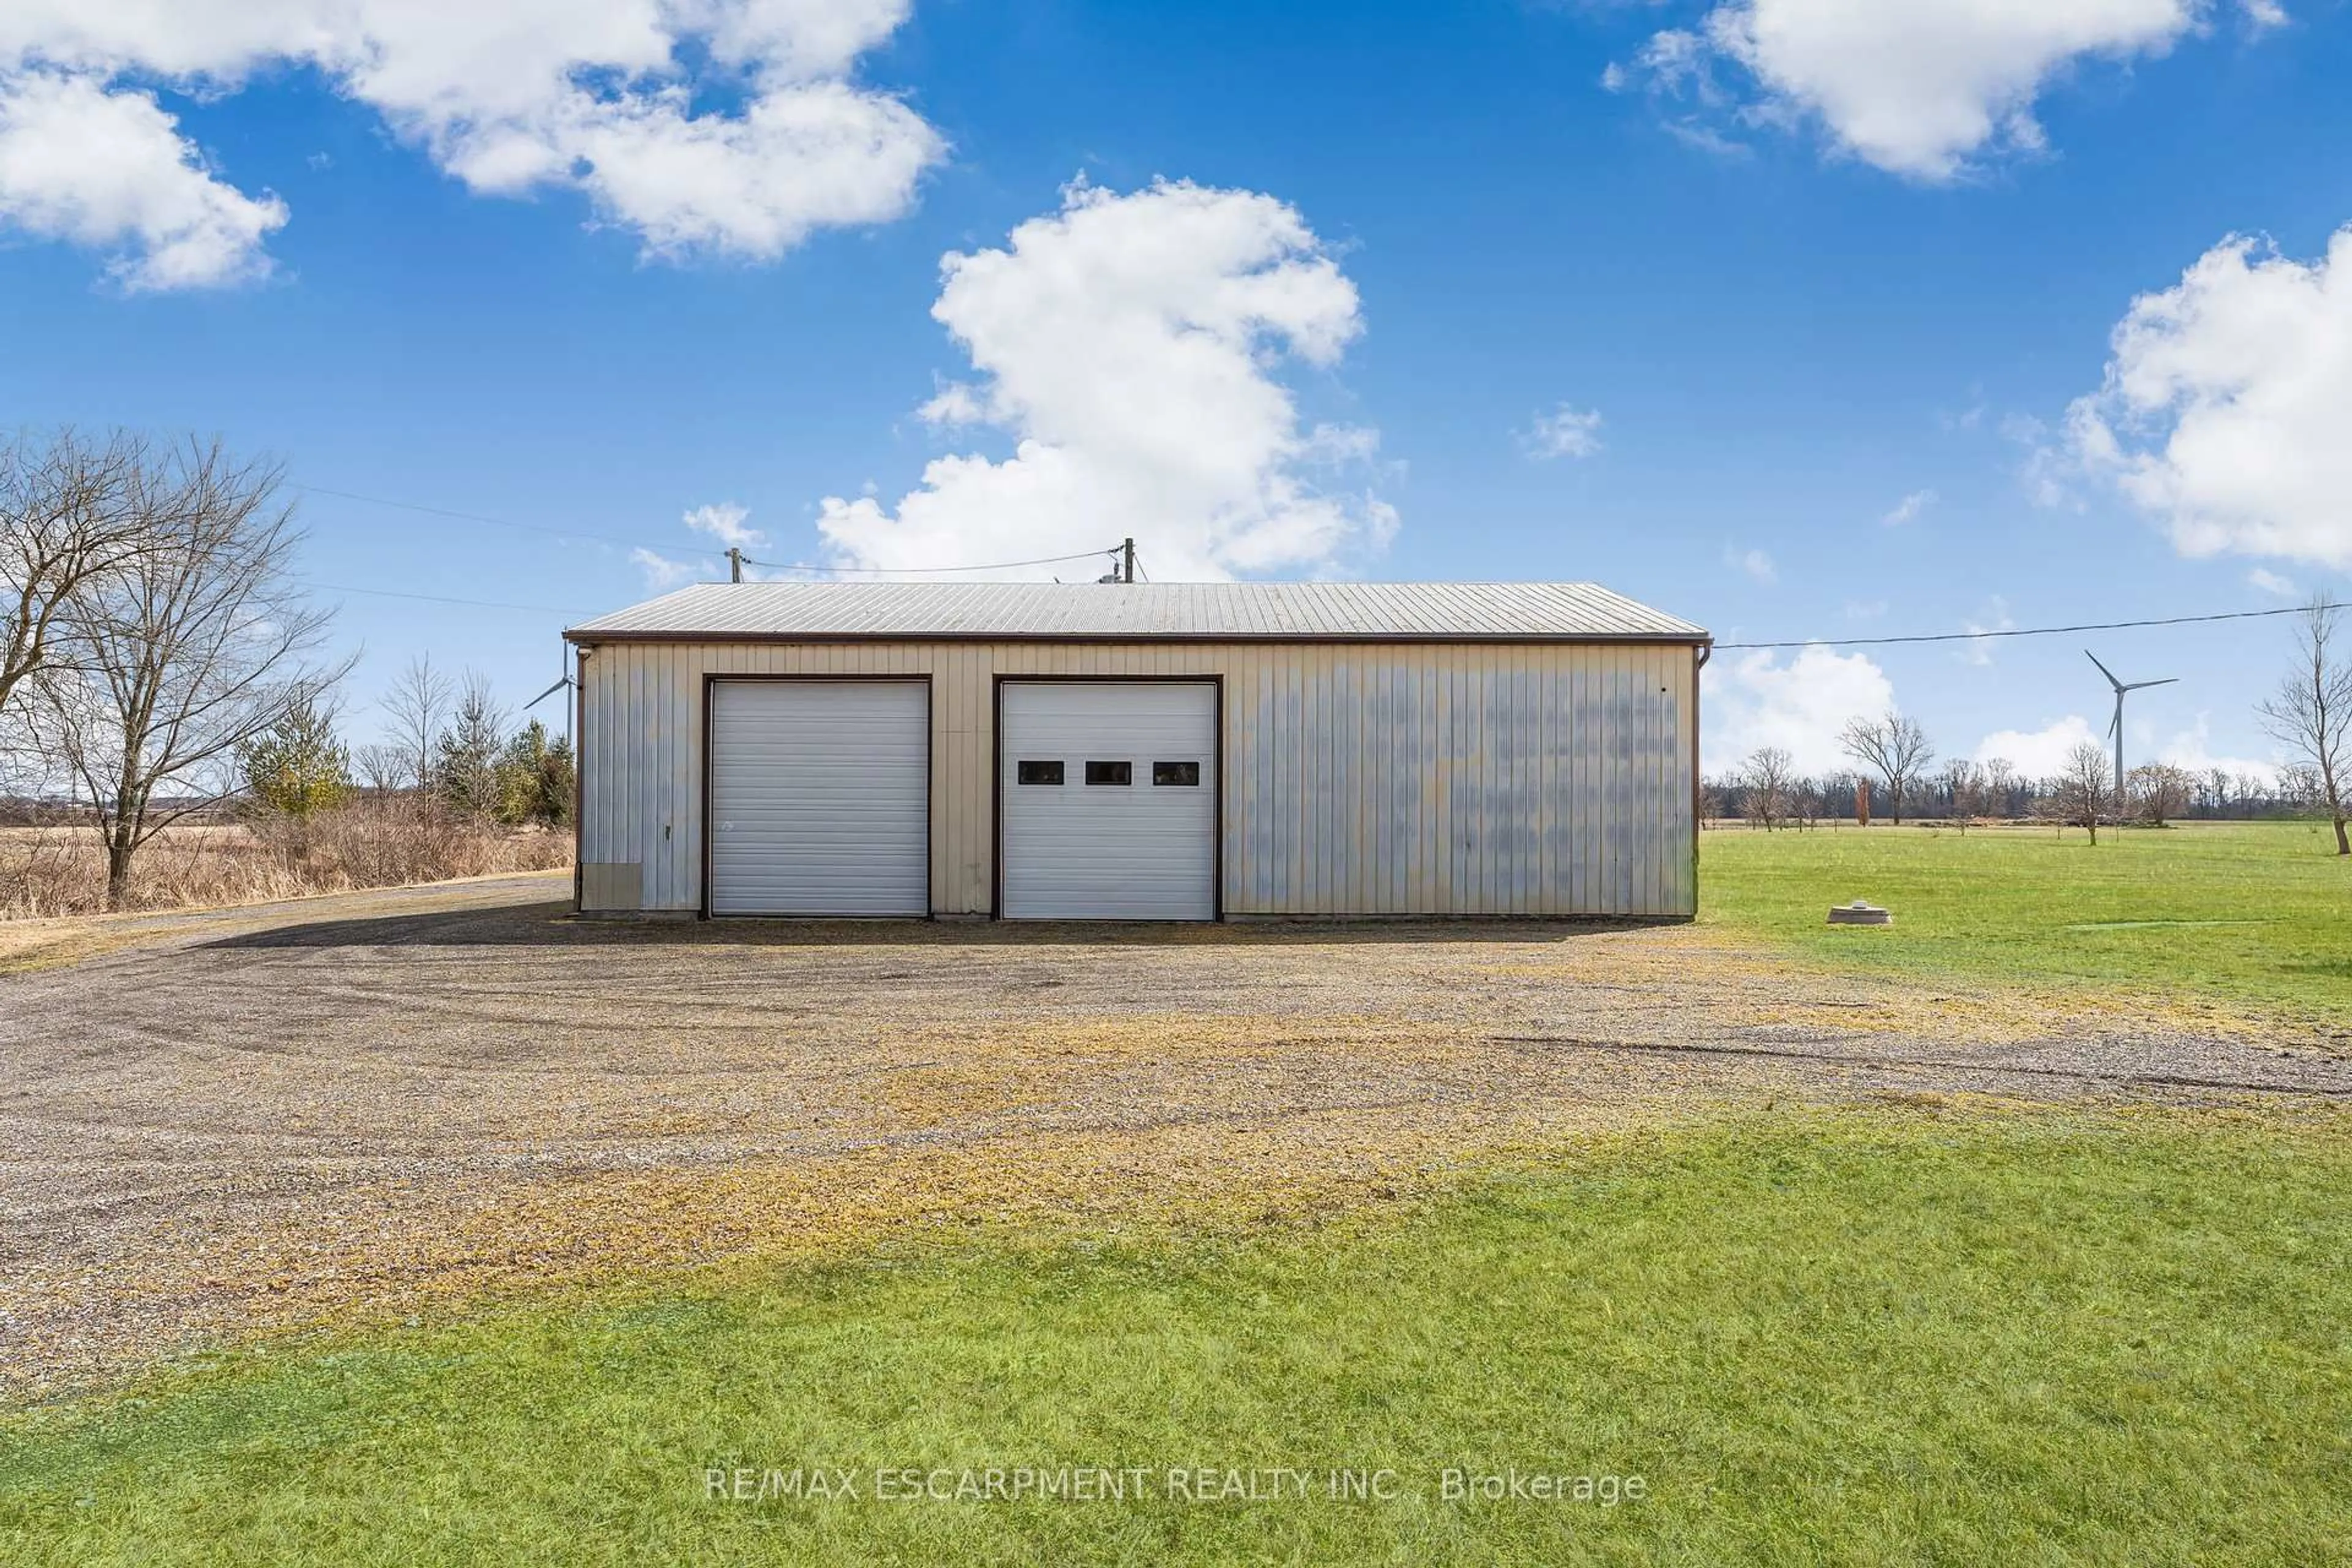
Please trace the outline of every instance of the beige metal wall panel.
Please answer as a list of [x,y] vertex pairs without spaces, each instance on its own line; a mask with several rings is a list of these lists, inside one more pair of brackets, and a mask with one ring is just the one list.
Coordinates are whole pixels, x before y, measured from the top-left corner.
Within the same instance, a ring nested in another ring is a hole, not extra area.
[[604,643],[584,660],[581,857],[589,863],[640,866],[644,910],[688,912],[703,906],[703,688],[709,674],[908,675],[932,679],[930,906],[938,914],[986,915],[994,900],[994,680],[997,675],[1222,677],[1223,765],[1223,901],[1227,915],[1611,915],[1685,918],[1696,912],[1693,758],[1697,687],[1694,647],[1670,644],[1120,644],[1018,641],[961,643]]

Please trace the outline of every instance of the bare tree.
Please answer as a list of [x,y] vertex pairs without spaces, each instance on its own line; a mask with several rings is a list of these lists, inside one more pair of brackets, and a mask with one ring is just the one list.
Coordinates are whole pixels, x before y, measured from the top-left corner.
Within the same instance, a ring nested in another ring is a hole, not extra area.
[[2082,742],[2071,748],[2053,784],[2052,805],[2055,819],[2062,825],[2082,826],[2088,830],[2092,843],[2095,845],[2100,816],[2107,805],[2112,773],[2105,751],[2095,742]]
[[2324,804],[2326,791],[2318,769],[2306,762],[2283,765],[2278,775],[2276,797],[2281,805],[2291,812],[2301,813],[2312,811]]
[[1830,772],[1820,775],[1814,782],[1820,816],[1833,826],[1851,812],[1853,805],[1853,785],[1851,777],[1841,772]]
[[2352,770],[2352,659],[2347,659],[2337,641],[2339,606],[2315,598],[2298,628],[2298,658],[2274,695],[2256,707],[2263,730],[2290,751],[2295,766],[2307,768],[2316,776],[2318,802],[2332,818],[2339,856],[2352,856],[2352,837],[2347,837],[2345,796],[2347,770]]
[[2126,801],[2137,807],[2137,815],[2149,825],[2159,828],[2188,812],[2197,782],[2186,770],[2175,764],[2159,763],[2144,764],[2130,770],[2126,795]]
[[1767,746],[1751,752],[1742,765],[1738,780],[1745,791],[1743,811],[1748,819],[1769,831],[1789,816],[1794,778],[1790,755],[1783,749]]
[[361,746],[353,754],[352,763],[363,788],[370,794],[381,799],[391,795],[407,786],[412,780],[413,760],[403,744],[378,742]]
[[280,470],[266,463],[238,463],[217,446],[194,442],[143,457],[130,475],[130,504],[143,536],[141,550],[117,569],[84,584],[59,621],[60,656],[38,679],[44,741],[73,780],[106,848],[108,907],[120,906],[137,850],[173,822],[217,800],[234,787],[236,753],[293,707],[319,700],[351,666],[317,659],[331,613],[306,605],[289,573],[299,540],[290,508],[278,501]]
[[2010,759],[1996,757],[1983,763],[1981,788],[1993,815],[2005,817],[2012,814],[2014,798],[2020,784],[2017,768]]
[[147,455],[142,439],[119,431],[99,444],[68,429],[43,439],[25,434],[0,443],[0,714],[7,711],[11,694],[50,657],[66,608],[87,585],[126,563],[140,549],[143,532],[130,502],[131,475]]
[[381,705],[389,717],[391,742],[400,749],[406,762],[406,783],[420,789],[430,788],[438,754],[437,742],[448,721],[455,695],[455,684],[448,675],[434,668],[429,654],[415,656],[382,700]]
[[1891,710],[1877,719],[1857,718],[1850,721],[1841,734],[1841,743],[1848,755],[1877,773],[1884,785],[1890,815],[1897,826],[1902,823],[1905,799],[1912,785],[1921,780],[1935,753],[1919,722]]
[[1948,761],[1943,771],[1943,781],[1950,801],[1949,815],[1963,836],[1973,819],[1983,815],[1986,779],[1985,771],[1971,760],[1955,758]]
[[1801,829],[1813,828],[1823,811],[1823,795],[1818,782],[1800,776],[1794,780],[1785,794],[1788,809]]

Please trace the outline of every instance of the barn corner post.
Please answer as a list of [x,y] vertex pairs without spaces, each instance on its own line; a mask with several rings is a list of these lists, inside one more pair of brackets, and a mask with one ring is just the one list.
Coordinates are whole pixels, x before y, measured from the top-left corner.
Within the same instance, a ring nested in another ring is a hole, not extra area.
[[1699,900],[1701,835],[1704,823],[1705,789],[1701,771],[1702,675],[1712,656],[1713,645],[1710,639],[1696,644],[1692,667],[1690,743],[1691,829],[1690,855],[1691,871],[1691,905],[1688,919],[1696,920]]
[[574,773],[572,806],[572,827],[574,839],[572,874],[574,916],[584,912],[584,802],[586,770],[584,761],[588,739],[586,686],[588,647],[583,644],[574,644],[574,682],[571,697],[574,706],[572,763]]

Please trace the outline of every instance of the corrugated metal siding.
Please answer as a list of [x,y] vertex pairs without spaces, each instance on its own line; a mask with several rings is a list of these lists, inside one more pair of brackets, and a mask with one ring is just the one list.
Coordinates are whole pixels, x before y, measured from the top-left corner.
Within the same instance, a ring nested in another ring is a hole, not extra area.
[[1264,638],[1308,641],[1339,638],[1704,638],[1699,627],[1590,583],[1438,584],[1335,583],[1107,584],[968,583],[933,584],[794,582],[694,584],[572,628],[573,637],[954,638],[1105,637]]
[[1678,645],[1076,644],[994,643],[723,644],[617,643],[596,646],[586,659],[581,858],[595,863],[641,863],[647,909],[690,911],[702,904],[702,683],[707,673],[931,675],[931,903],[937,913],[986,914],[993,895],[993,676],[1222,676],[1224,685],[1224,908],[1227,915],[1471,914],[1689,916],[1696,910],[1693,842],[1695,649]]

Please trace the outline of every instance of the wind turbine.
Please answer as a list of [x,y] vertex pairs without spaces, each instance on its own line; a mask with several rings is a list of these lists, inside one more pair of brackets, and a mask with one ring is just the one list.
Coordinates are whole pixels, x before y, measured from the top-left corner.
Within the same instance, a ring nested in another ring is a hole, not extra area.
[[2115,749],[2115,778],[2113,785],[2120,800],[2124,788],[2123,743],[2122,726],[2125,697],[2127,692],[2177,682],[2179,678],[2128,683],[2122,682],[2086,648],[2085,654],[2109,681],[2115,691],[2115,710],[2111,730]]
[[[554,684],[546,689],[524,705],[523,711],[527,712],[555,693],[577,687],[577,683],[567,669]],[[572,741],[572,705],[568,700],[564,706],[564,736],[567,745]]]

